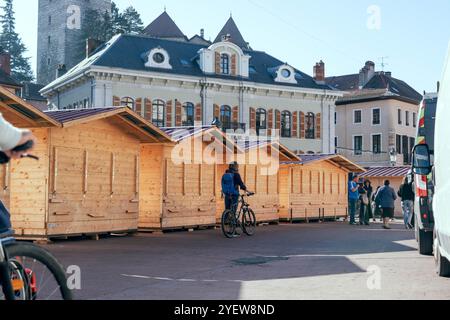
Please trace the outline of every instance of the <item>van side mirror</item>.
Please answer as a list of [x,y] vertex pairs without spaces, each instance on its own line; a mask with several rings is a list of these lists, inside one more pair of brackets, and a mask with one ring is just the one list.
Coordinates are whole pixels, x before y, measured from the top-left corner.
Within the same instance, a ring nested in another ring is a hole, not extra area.
[[412,160],[413,166],[413,170],[414,174],[420,175],[427,176],[431,173],[432,169],[430,152],[429,148],[427,144],[419,144],[414,147],[412,154],[413,159]]

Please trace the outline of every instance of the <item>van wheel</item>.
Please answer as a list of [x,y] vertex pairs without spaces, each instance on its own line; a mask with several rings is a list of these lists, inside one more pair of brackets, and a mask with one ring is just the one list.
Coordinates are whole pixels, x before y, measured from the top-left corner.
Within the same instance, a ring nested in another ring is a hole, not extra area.
[[433,253],[433,233],[431,232],[426,232],[423,230],[419,230],[418,235],[418,237],[419,251],[421,255],[431,256]]
[[437,274],[441,277],[450,277],[450,263],[446,258],[441,255],[439,243],[438,239],[436,237],[435,242],[436,240],[435,249],[435,254],[436,270]]

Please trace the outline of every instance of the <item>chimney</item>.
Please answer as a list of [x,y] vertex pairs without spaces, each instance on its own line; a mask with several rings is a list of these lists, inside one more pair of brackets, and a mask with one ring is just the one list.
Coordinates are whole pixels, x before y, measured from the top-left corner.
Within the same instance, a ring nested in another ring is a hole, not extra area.
[[64,64],[59,64],[56,71],[56,78],[58,78],[62,76],[67,72],[66,65]]
[[0,69],[8,75],[11,75],[11,57],[9,53],[4,52],[0,54]]
[[200,31],[200,35],[203,40],[205,36],[205,29],[202,28]]
[[392,72],[385,72],[385,75],[388,77],[392,77]]
[[316,65],[314,67],[314,80],[317,82],[325,83],[325,63],[321,60],[320,62],[316,63]]
[[441,92],[440,91],[440,83],[438,80],[437,85],[437,93]]
[[361,90],[372,78],[375,74],[375,63],[371,61],[367,61],[365,64],[365,66],[360,70],[359,77],[359,86]]
[[105,42],[95,39],[91,38],[87,38],[89,39],[86,39],[86,58],[90,57],[95,50],[101,46]]

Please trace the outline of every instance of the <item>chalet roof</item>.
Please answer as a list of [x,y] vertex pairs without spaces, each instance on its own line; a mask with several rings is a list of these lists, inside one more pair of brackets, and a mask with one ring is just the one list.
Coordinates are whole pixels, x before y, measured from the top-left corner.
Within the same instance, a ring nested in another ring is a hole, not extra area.
[[263,148],[269,146],[278,150],[281,155],[288,159],[292,161],[301,161],[300,157],[296,155],[288,148],[282,144],[278,141],[273,139],[250,139],[243,141],[237,141],[238,145],[242,146],[246,153],[250,151],[250,150]]
[[379,178],[400,177],[404,177],[408,174],[411,169],[411,167],[405,166],[400,166],[396,167],[373,167],[367,168],[367,171],[359,175],[360,177],[371,178]]
[[250,49],[248,44],[243,37],[233,18],[231,16],[217,36],[214,42],[214,43],[223,42],[222,37],[227,36],[229,35],[230,37],[229,41],[237,45],[243,49]]
[[340,155],[334,154],[315,154],[313,155],[301,155],[301,161],[295,162],[282,162],[282,164],[287,165],[310,165],[316,163],[325,161],[330,162],[334,164],[339,167],[343,168],[349,172],[357,173],[361,173],[366,171],[365,169],[354,163],[348,159]]
[[172,38],[176,39],[183,38],[187,38],[165,10],[161,15],[152,22],[144,29],[143,34],[154,37],[159,38]]
[[118,120],[117,124],[125,124],[127,128],[138,134],[142,142],[172,142],[172,139],[164,132],[128,108],[124,107],[111,107],[109,108],[79,109],[54,111],[46,111],[45,113],[64,127],[68,127],[79,124],[86,123],[97,120],[109,118],[114,118]]
[[29,128],[38,127],[48,127],[59,126],[59,123],[40,110],[25,101],[8,90],[0,86],[0,111],[5,117],[9,122],[11,118],[18,118],[18,125],[22,125]]

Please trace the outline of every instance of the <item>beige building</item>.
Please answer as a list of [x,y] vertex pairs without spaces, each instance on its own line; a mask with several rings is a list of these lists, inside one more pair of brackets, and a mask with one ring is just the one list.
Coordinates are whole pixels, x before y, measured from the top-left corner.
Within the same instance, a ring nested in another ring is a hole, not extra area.
[[393,78],[390,72],[375,72],[375,65],[371,62],[367,62],[365,67],[361,70],[360,74],[328,78],[327,83],[339,90],[346,91],[345,96],[337,101],[335,118],[336,128],[335,145],[338,153],[365,167],[382,166],[390,166],[394,164],[399,165],[409,164],[411,151],[415,143],[419,106],[422,96],[403,81]]

